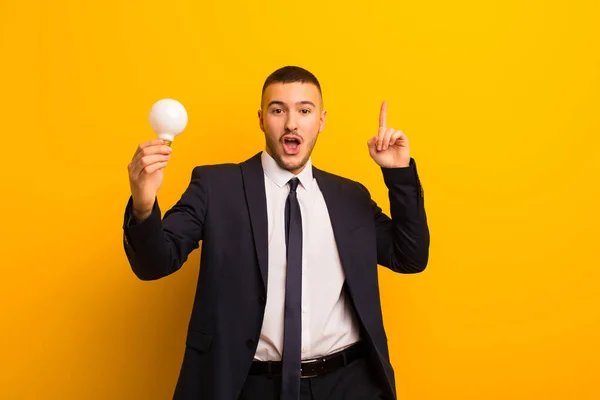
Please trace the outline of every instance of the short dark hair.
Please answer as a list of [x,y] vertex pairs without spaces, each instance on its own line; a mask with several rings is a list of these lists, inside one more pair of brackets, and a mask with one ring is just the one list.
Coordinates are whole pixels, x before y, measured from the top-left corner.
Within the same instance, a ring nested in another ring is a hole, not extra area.
[[305,69],[297,66],[286,66],[281,68],[280,68],[269,75],[265,81],[262,90],[262,95],[263,95],[268,85],[275,83],[293,83],[297,82],[314,84],[318,89],[322,97],[321,87],[317,78],[312,73]]

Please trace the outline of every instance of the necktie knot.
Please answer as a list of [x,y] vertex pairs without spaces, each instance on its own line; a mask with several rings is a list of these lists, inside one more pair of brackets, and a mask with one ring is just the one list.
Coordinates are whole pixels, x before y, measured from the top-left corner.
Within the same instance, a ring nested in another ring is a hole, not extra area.
[[297,178],[293,178],[288,182],[290,186],[290,190],[294,192],[295,192],[299,183],[299,179]]

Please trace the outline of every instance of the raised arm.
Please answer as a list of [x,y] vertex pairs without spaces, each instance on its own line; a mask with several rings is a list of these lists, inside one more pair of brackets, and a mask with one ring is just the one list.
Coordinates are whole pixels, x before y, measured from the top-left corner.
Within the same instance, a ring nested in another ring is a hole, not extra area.
[[391,218],[384,214],[378,205],[372,200],[372,207],[377,233],[378,263],[397,272],[410,273],[416,273],[424,270],[428,262],[430,238],[425,209],[423,192],[415,161],[410,156],[408,137],[401,131],[387,127],[387,102],[383,101],[380,112],[378,134],[368,141],[369,152],[374,161],[381,167],[385,183],[388,189]]
[[199,247],[199,242],[203,237],[203,228],[208,196],[201,166],[194,169],[190,183],[178,202],[162,217],[156,194],[162,184],[163,173],[170,150],[164,147],[161,142],[151,141],[140,145],[129,166],[129,172],[131,195],[125,209],[123,229],[123,241],[125,252],[134,273],[142,280],[155,280],[171,274],[179,269],[193,250]]

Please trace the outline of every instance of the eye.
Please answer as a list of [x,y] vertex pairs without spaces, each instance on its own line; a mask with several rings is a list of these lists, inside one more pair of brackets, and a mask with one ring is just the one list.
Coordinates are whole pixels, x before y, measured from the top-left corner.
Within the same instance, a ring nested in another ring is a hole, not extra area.
[[308,114],[312,111],[309,109],[302,109],[299,111],[303,114]]
[[275,108],[270,111],[274,114],[279,114],[283,112],[283,110],[279,108]]

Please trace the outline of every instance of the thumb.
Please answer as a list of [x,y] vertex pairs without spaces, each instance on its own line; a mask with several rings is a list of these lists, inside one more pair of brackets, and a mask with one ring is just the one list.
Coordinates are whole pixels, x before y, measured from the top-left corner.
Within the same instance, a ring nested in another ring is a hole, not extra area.
[[369,148],[375,148],[377,142],[377,136],[373,137],[367,141],[367,144]]
[[376,157],[378,152],[377,151],[377,136],[372,138],[367,141],[368,149],[369,153],[372,158]]

